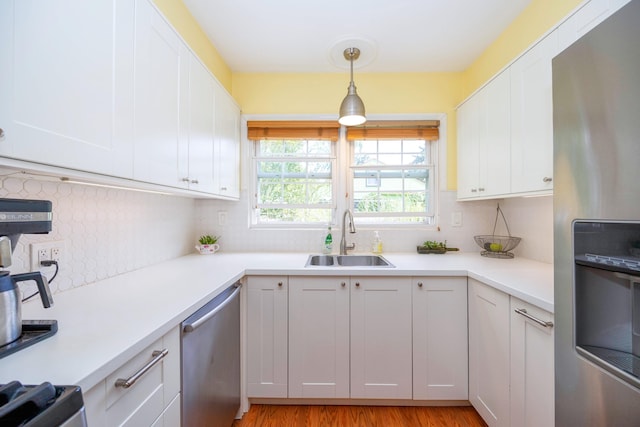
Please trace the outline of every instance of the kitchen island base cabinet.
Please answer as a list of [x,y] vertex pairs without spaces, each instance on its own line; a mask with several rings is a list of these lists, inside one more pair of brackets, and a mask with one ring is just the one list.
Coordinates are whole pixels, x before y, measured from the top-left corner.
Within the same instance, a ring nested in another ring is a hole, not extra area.
[[493,427],[510,425],[509,412],[509,390],[510,384],[509,367],[510,361],[509,356],[510,334],[509,324],[510,320],[510,304],[509,295],[479,282],[474,279],[468,278],[469,290],[469,400],[488,425]]
[[263,398],[286,398],[288,394],[288,378],[287,374],[288,366],[288,276],[249,276],[247,282],[247,396]]
[[467,277],[423,277],[413,279],[412,288],[413,318],[413,400],[468,400],[468,345],[467,322]]
[[[158,426],[175,426],[180,424],[180,331],[177,327],[139,353],[83,395],[86,407],[88,424],[92,427],[102,427],[125,426],[129,427]],[[121,379],[129,379],[154,358],[159,361],[128,387],[119,386]],[[163,358],[157,355],[164,350],[168,350]]]
[[411,277],[351,277],[351,398],[398,399],[412,399],[412,392]]
[[[510,314],[511,318],[511,339],[510,346],[511,352],[510,425],[528,427],[541,426],[552,427],[554,423],[554,339],[553,318],[552,314],[511,296]],[[527,314],[543,323],[525,316]]]
[[349,398],[349,277],[315,277],[311,278],[289,277],[289,398]]

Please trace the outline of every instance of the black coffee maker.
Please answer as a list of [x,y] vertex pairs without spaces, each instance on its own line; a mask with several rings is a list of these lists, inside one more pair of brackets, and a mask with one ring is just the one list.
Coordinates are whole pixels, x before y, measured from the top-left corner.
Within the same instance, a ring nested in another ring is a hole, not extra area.
[[[35,281],[44,307],[49,308],[53,302],[46,277],[39,272],[32,272],[12,275],[6,270],[0,270],[0,358],[5,355],[34,342],[34,338],[44,338],[44,334],[52,335],[57,329],[56,321],[23,321],[21,314],[21,301],[18,283],[28,281]],[[45,234],[51,231],[52,206],[51,201],[14,199],[0,199],[0,268],[8,268],[12,263],[11,256],[21,234]],[[43,329],[42,333],[38,333],[38,329]]]

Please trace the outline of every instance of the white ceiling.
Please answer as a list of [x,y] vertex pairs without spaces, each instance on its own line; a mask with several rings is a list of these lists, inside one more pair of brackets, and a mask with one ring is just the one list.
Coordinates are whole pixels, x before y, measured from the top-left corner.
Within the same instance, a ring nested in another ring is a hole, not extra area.
[[368,72],[415,72],[462,71],[471,64],[532,0],[183,0],[186,5],[205,31],[211,41],[233,72],[340,72],[349,66],[342,54],[344,48],[353,46],[362,49],[361,58],[354,63],[354,68]]

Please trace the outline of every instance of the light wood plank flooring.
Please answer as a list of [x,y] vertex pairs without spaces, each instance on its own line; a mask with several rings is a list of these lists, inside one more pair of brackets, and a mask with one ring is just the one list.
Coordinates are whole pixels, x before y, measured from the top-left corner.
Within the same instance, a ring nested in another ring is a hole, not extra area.
[[235,420],[233,427],[401,427],[446,427],[450,426],[465,427],[486,427],[487,425],[472,407],[396,407],[374,406],[313,406],[259,405],[253,404],[242,420]]

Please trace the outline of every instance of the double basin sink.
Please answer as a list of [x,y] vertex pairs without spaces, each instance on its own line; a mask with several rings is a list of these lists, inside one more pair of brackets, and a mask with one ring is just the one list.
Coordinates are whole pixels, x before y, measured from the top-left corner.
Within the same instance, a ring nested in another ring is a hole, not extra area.
[[310,255],[305,266],[306,267],[379,267],[394,268],[395,266],[381,256],[377,255]]

